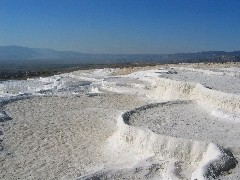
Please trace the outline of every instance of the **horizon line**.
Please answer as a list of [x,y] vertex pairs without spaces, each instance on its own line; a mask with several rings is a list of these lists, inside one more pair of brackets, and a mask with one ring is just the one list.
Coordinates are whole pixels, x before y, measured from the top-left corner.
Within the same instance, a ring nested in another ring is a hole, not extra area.
[[46,48],[40,47],[30,47],[19,45],[0,45],[0,47],[19,47],[33,49],[42,49],[55,51],[60,52],[70,52],[83,54],[96,55],[166,55],[183,54],[192,54],[196,53],[213,52],[225,52],[227,53],[236,52],[240,51],[240,49],[238,50],[227,51],[225,50],[205,50],[201,51],[187,52],[183,52],[167,53],[97,53],[83,52],[71,50],[59,50],[52,48],[44,47]]

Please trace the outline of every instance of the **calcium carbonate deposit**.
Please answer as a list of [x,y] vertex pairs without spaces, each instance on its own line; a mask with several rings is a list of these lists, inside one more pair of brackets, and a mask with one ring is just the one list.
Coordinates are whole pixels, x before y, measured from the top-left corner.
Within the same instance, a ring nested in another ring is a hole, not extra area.
[[190,179],[194,180],[217,179],[240,179],[240,139],[240,64],[188,64],[170,65],[136,68],[84,70],[42,78],[5,81],[0,82],[0,179],[76,179],[80,180],[95,179],[144,179],[183,180]]

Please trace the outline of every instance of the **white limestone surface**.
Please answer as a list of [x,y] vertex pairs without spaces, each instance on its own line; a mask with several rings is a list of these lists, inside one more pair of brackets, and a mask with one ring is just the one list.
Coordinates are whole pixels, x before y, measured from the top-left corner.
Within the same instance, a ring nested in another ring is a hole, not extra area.
[[17,81],[8,81],[0,82],[0,116],[1,124],[0,179],[154,179],[240,179],[240,167],[236,161],[240,161],[240,144],[238,140],[240,136],[240,107],[239,64],[214,65],[173,65],[124,69],[123,75],[120,69],[103,69],[79,71],[43,78],[39,78]]

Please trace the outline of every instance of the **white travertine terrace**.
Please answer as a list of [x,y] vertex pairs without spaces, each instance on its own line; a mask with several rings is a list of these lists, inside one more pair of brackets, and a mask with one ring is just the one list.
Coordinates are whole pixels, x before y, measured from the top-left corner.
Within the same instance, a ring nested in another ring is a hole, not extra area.
[[0,172],[0,179],[18,178],[23,179],[92,179],[96,178],[109,179],[214,179],[240,179],[240,168],[238,162],[240,158],[240,112],[239,65],[235,64],[225,67],[218,65],[211,66],[202,64],[200,66],[189,64],[190,65],[163,66],[136,68],[87,70],[57,75],[51,77],[39,78],[17,81],[6,81],[0,83],[0,119],[3,126],[1,131]]

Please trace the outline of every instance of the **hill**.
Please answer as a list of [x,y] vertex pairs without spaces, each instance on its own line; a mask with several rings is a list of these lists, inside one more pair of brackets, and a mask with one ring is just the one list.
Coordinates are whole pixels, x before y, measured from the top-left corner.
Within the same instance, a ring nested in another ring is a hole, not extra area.
[[92,54],[82,53],[71,51],[58,51],[50,49],[35,48],[31,48],[19,46],[0,46],[0,61],[14,61],[18,60],[18,62],[21,60],[29,61],[36,60],[43,60],[46,62],[51,62],[64,64],[74,63],[72,64],[85,63],[104,63],[102,64],[109,63],[147,63],[145,62],[152,63],[180,63],[203,62],[226,62],[228,61],[233,62],[240,61],[240,51],[227,52],[223,51],[211,51],[192,53],[163,54]]

